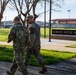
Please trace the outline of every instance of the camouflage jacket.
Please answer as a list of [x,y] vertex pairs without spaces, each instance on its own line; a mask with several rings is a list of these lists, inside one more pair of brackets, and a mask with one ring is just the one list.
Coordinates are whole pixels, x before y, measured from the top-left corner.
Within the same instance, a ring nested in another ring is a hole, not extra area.
[[13,41],[13,45],[14,49],[16,49],[21,48],[26,46],[28,41],[28,35],[27,28],[20,23],[16,23],[18,24],[14,25],[10,31],[9,36],[8,34],[8,38],[9,42]]
[[30,45],[31,47],[35,47],[40,46],[40,28],[38,24],[34,22],[29,26],[28,30],[29,29],[30,34],[29,35]]

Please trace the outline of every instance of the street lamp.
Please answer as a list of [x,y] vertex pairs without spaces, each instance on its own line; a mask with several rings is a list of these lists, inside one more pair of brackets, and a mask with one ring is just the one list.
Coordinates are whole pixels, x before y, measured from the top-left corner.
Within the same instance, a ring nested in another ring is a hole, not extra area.
[[51,0],[50,1],[50,10],[49,17],[50,15],[49,20],[49,42],[51,42]]
[[1,0],[0,2],[0,14],[1,12]]
[[1,0],[0,2],[0,26],[1,24],[1,20],[3,17],[2,13],[1,12]]
[[1,24],[2,15],[0,11],[0,13],[0,26]]
[[67,10],[69,14],[69,20],[70,18],[70,11],[72,10]]
[[44,38],[46,38],[46,0],[44,2]]
[[[72,10],[67,10],[69,14],[69,20],[70,18],[70,11]],[[68,22],[69,24],[71,23],[69,22]]]
[[1,0],[0,2],[0,26],[1,24]]

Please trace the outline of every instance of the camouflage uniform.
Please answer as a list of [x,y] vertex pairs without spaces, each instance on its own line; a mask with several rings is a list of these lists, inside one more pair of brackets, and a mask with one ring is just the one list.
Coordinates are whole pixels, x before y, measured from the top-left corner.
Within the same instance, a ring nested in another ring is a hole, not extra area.
[[27,32],[27,28],[20,23],[16,23],[18,24],[14,25],[9,34],[8,37],[9,42],[11,42],[13,40],[14,56],[14,59],[13,64],[10,70],[13,75],[14,75],[15,72],[18,67],[19,69],[22,73],[23,75],[27,75],[27,71],[22,60],[23,53],[26,46],[27,41],[27,37],[28,33]]
[[[32,53],[33,51],[34,56],[35,56],[39,63],[42,67],[44,66],[44,62],[41,56],[40,55],[40,29],[39,25],[34,22],[29,26],[29,28],[28,29],[30,33],[29,36],[30,44],[27,49],[26,52],[25,61],[25,65],[26,67],[28,63]],[[28,48],[31,47],[33,48]]]

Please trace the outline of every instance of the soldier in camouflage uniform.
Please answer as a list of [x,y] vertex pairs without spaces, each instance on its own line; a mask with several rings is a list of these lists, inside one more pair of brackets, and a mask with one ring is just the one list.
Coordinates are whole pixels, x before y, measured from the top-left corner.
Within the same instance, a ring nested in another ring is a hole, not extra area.
[[15,17],[13,23],[14,21],[14,25],[11,30],[8,36],[8,40],[7,41],[8,43],[12,41],[13,39],[13,44],[14,54],[14,58],[12,67],[11,67],[10,71],[7,71],[7,74],[10,75],[14,75],[15,71],[16,73],[17,68],[19,68],[19,71],[22,72],[23,75],[27,75],[27,73],[28,73],[22,60],[23,53],[26,46],[27,38],[28,33],[27,32],[27,28],[20,23],[20,21],[19,17]]
[[41,66],[42,68],[41,72],[40,70],[39,73],[43,73],[47,72],[47,70],[45,66],[44,67],[44,62],[41,56],[40,55],[40,28],[38,24],[34,22],[34,19],[32,15],[31,15],[27,17],[27,23],[31,25],[28,27],[28,29],[30,33],[29,34],[29,38],[30,44],[27,49],[26,52],[25,61],[25,65],[26,67],[28,63],[32,53],[33,53],[36,58]]

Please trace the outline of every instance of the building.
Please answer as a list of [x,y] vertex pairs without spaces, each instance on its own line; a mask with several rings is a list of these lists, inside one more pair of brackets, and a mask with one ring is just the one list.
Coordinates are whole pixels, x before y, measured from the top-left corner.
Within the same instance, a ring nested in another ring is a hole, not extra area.
[[72,18],[74,19],[71,18],[69,19],[53,19],[51,20],[52,26],[50,27],[59,28],[76,28],[76,18]]
[[[52,29],[52,39],[73,40],[76,41],[76,29],[75,28],[76,28],[76,18],[73,19],[70,18],[70,19],[53,19],[51,21],[52,22],[52,27],[54,27],[54,28],[62,28],[62,29]],[[70,28],[74,28],[73,30],[71,29]],[[69,28],[67,29],[67,28]],[[64,28],[64,29],[63,28]],[[66,28],[66,29],[65,29]],[[69,29],[69,30],[68,29]]]
[[9,28],[13,26],[13,24],[14,26],[13,21],[9,20],[11,21],[2,21],[0,27]]
[[76,24],[76,18],[72,19],[52,19],[51,21],[54,23],[65,24]]

